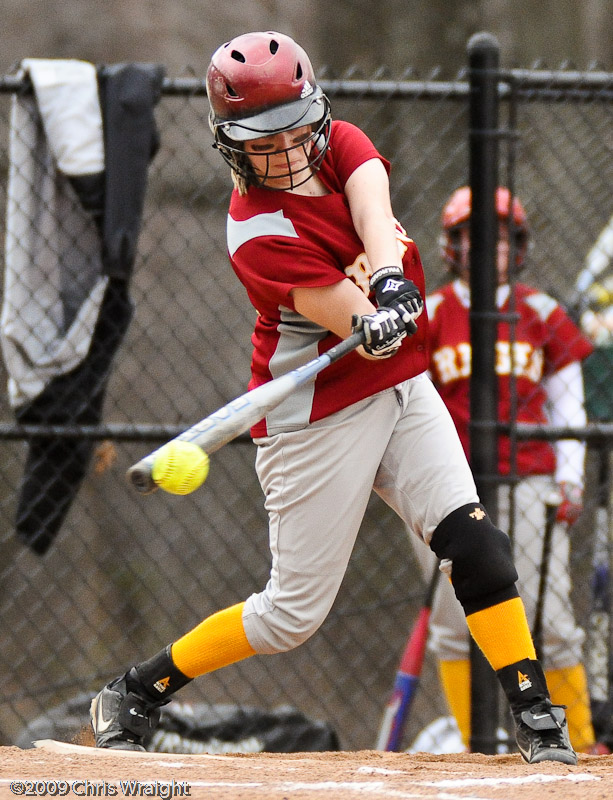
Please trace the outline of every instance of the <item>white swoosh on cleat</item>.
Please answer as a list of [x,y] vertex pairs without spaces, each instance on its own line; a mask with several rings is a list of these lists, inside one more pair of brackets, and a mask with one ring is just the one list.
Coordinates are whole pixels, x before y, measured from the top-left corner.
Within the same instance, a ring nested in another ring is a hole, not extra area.
[[113,719],[105,720],[102,715],[101,710],[97,702],[96,701],[95,709],[93,715],[95,718],[95,733],[103,733],[109,728],[113,721]]

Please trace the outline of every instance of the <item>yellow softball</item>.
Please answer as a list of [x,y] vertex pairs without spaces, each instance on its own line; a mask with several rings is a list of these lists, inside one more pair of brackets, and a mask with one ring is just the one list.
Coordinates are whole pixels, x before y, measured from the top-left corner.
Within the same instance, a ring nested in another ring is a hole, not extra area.
[[158,450],[154,460],[151,474],[154,481],[160,488],[172,494],[185,495],[194,491],[202,485],[206,479],[209,471],[209,457],[197,444],[187,441],[177,440],[169,442]]

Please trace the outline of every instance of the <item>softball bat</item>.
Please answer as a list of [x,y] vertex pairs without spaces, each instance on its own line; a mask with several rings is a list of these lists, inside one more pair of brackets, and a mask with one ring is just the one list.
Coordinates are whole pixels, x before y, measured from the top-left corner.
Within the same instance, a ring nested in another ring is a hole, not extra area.
[[393,689],[384,712],[375,749],[394,752],[399,750],[408,717],[419,683],[423,666],[433,600],[440,574],[439,562],[437,561],[427,587],[422,607],[414,624],[401,659],[395,678]]
[[[170,441],[180,441],[196,443],[208,456],[249,429],[290,396],[299,387],[313,380],[318,373],[362,344],[364,340],[363,331],[355,333],[313,360],[234,399]],[[160,449],[158,448],[129,468],[127,475],[129,482],[140,492],[146,494],[154,491],[157,487],[152,475],[152,468]]]

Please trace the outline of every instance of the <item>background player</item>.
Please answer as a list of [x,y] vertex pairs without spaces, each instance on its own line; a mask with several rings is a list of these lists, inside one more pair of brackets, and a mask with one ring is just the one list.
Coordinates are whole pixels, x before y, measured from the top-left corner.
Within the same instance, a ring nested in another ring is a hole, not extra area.
[[[566,705],[570,738],[576,750],[589,751],[594,743],[586,675],[582,660],[583,631],[575,623],[570,594],[568,527],[581,513],[585,446],[576,440],[560,441],[553,446],[543,441],[518,442],[516,455],[512,457],[509,437],[499,438],[499,469],[501,476],[516,471],[519,481],[502,485],[499,492],[499,522],[506,530],[512,518],[513,553],[519,576],[519,590],[532,624],[538,592],[545,515],[544,501],[554,487],[562,497],[553,534],[543,621],[543,665],[553,701]],[[499,396],[499,419],[509,421],[516,391],[518,422],[584,427],[586,421],[581,364],[593,347],[554,298],[522,283],[509,284],[511,259],[516,272],[523,268],[529,243],[529,231],[524,207],[516,197],[512,203],[509,190],[501,186],[495,195],[499,229],[497,252],[497,306],[501,313],[517,313],[514,333],[506,320],[499,324],[496,356]],[[430,325],[430,374],[453,418],[465,450],[469,453],[469,390],[471,371],[469,266],[471,195],[469,187],[461,187],[451,194],[442,212],[441,252],[455,278],[426,299]],[[455,717],[465,746],[470,743],[470,668],[468,632],[462,611],[448,582],[441,581],[435,598],[431,619],[431,640],[438,657],[441,681],[452,713]],[[421,547],[418,554],[426,570],[433,554]]]
[[[329,104],[317,83],[307,54],[288,36],[269,32],[241,35],[215,51],[206,78],[216,148],[231,167],[234,186],[226,230],[230,261],[258,313],[254,332],[251,387],[257,386],[324,351],[357,329],[365,333],[365,346],[323,371],[314,383],[298,392],[251,429],[257,446],[256,468],[269,514],[272,567],[267,587],[242,602],[216,613],[147,661],[142,661],[106,686],[91,703],[96,746],[139,749],[155,721],[159,705],[191,679],[249,656],[291,650],[312,635],[327,617],[342,580],[373,488],[447,565],[472,633],[497,673],[513,708],[520,750],[527,761],[553,760],[577,763],[568,739],[564,709],[552,705],[516,587],[508,537],[494,526],[479,501],[468,464],[447,410],[424,372],[427,367],[427,320],[423,310],[424,279],[418,249],[392,216],[387,162],[358,128],[340,121],[331,122]],[[407,338],[406,327],[419,317],[419,332]]]

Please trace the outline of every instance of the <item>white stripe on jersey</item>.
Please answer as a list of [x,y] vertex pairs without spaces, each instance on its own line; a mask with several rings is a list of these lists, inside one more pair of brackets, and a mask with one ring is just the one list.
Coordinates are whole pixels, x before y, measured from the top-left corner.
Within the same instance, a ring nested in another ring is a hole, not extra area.
[[227,220],[227,247],[232,257],[241,245],[255,238],[267,235],[273,235],[299,238],[292,221],[284,216],[283,209],[275,212],[259,214],[243,221],[234,220],[229,214]]
[[550,315],[558,306],[557,300],[543,293],[537,293],[526,297],[524,302],[532,308],[538,315],[542,322],[546,323]]

